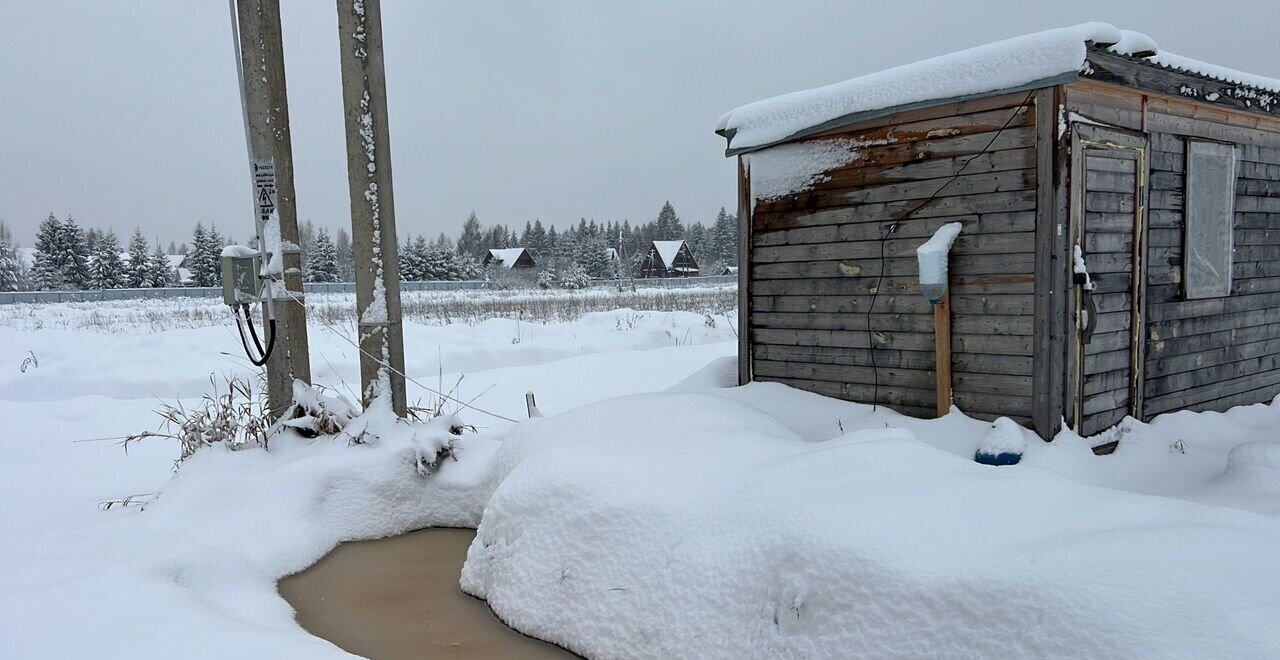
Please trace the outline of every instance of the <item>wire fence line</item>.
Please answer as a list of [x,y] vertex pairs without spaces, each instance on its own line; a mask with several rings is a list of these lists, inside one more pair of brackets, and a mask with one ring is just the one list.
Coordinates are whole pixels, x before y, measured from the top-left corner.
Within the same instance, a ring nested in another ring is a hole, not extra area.
[[[170,287],[165,288],[115,289],[72,291],[46,291],[0,292],[0,305],[26,303],[90,302],[96,301],[167,298],[221,298],[222,287]],[[633,280],[637,288],[677,288],[734,284],[738,281],[735,275],[680,278],[650,278]],[[484,281],[405,281],[400,283],[401,291],[449,291],[494,289],[492,283]],[[350,282],[337,283],[304,283],[304,293],[354,293],[356,284]],[[610,280],[593,281],[592,287],[616,287],[616,281]],[[625,286],[630,286],[631,281],[624,281]]]

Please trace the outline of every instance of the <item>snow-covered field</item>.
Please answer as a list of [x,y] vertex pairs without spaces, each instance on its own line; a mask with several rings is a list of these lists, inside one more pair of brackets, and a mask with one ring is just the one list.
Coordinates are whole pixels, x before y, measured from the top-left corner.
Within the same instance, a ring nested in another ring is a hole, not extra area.
[[[734,338],[728,320],[715,314],[616,310],[551,324],[494,319],[466,324],[405,326],[407,372],[432,388],[442,381],[485,410],[523,420],[525,391],[535,391],[544,417],[513,424],[470,410],[459,415],[478,432],[464,434],[436,474],[422,478],[415,466],[447,436],[448,419],[418,426],[364,419],[383,439],[375,446],[280,436],[267,451],[205,449],[172,474],[178,447],[160,438],[133,444],[127,454],[110,438],[154,427],[159,402],[196,399],[209,388],[209,374],[250,374],[233,327],[221,322],[160,329],[145,319],[103,325],[58,322],[94,311],[55,306],[25,316],[47,320],[38,331],[21,319],[0,322],[0,446],[6,467],[0,504],[0,656],[19,658],[114,657],[345,657],[340,650],[301,631],[273,587],[279,577],[305,568],[342,540],[382,536],[430,525],[479,525],[460,583],[516,628],[596,658],[1020,657],[1280,657],[1280,442],[1280,404],[1251,406],[1222,414],[1176,414],[1122,428],[1117,454],[1096,458],[1082,439],[1065,434],[1049,446],[1030,438],[1020,466],[991,468],[970,461],[976,447],[1018,445],[1017,431],[953,414],[941,420],[915,420],[766,383],[732,389]],[[315,379],[345,394],[358,387],[358,364],[342,326],[317,324],[310,329]],[[99,506],[132,495],[146,506]],[[411,384],[410,399],[432,398]]]
[[[657,287],[619,290],[611,286],[598,286],[580,290],[466,290],[401,292],[403,319],[433,326],[454,323],[476,324],[491,319],[517,319],[536,322],[573,321],[588,313],[624,309],[659,311],[694,311],[720,317],[736,308],[736,285],[718,285],[663,288]],[[0,327],[31,330],[47,329],[70,329],[102,332],[133,331],[142,326],[152,331],[224,325],[232,328],[232,320],[220,298],[160,298],[84,302],[0,304]],[[351,326],[355,323],[355,297],[353,293],[312,293],[307,295],[310,318],[318,323]]]

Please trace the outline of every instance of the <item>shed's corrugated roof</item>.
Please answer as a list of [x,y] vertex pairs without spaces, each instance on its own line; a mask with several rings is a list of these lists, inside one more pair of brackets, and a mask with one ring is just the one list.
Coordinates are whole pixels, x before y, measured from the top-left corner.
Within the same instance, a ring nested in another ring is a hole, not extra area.
[[[791,93],[744,105],[721,116],[716,131],[729,139],[728,154],[751,151],[826,130],[893,109],[925,106],[933,102],[1032,89],[1075,79],[1085,65],[1090,44],[1159,67],[1263,91],[1267,95],[1280,94],[1280,80],[1229,69],[1160,50],[1154,40],[1141,33],[1119,29],[1111,24],[1094,22],[1021,36],[885,70],[823,87]],[[1263,99],[1268,105],[1275,100],[1269,97]]]

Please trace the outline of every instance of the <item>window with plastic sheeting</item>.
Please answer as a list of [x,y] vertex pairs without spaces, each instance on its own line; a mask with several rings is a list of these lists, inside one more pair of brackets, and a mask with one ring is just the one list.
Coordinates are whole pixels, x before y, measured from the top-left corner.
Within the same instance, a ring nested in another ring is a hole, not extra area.
[[1188,140],[1186,150],[1186,177],[1184,197],[1185,232],[1183,270],[1184,293],[1187,299],[1211,298],[1230,295],[1232,282],[1233,222],[1236,174],[1235,145],[1215,142]]

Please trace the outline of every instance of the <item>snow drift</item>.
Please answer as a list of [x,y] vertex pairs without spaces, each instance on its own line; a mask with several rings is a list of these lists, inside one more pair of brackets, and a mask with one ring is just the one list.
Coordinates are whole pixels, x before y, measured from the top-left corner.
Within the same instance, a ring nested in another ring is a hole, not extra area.
[[[667,394],[612,400],[518,426],[496,454],[495,493],[489,502],[462,576],[463,590],[481,597],[515,628],[595,658],[925,657],[1268,657],[1280,650],[1280,632],[1270,623],[1280,611],[1280,570],[1274,562],[1280,523],[1264,516],[1080,484],[1043,468],[990,468],[921,441],[907,429],[869,428],[814,443],[760,408],[754,385],[729,395]],[[803,394],[786,398],[792,415],[821,414],[828,400]]]

